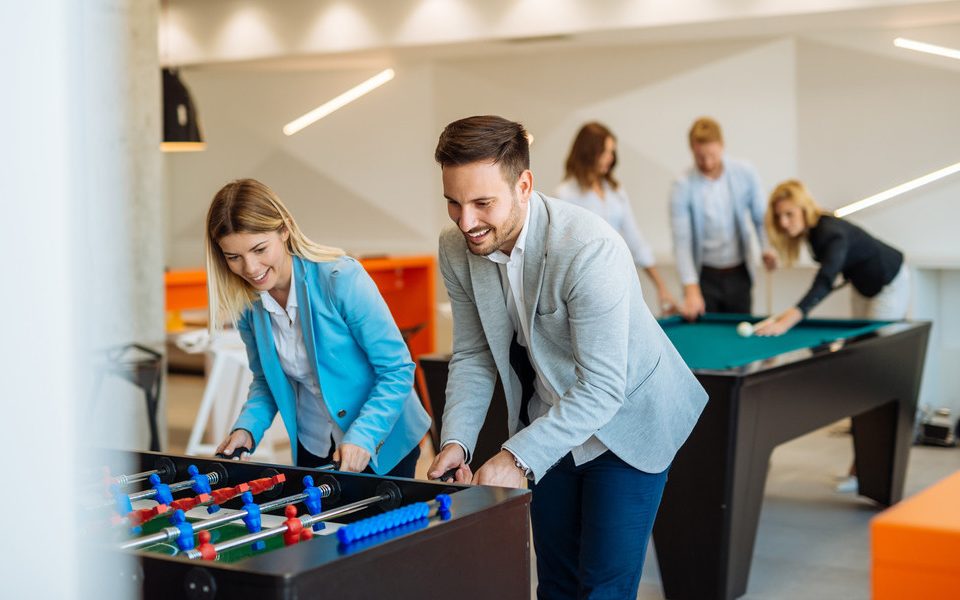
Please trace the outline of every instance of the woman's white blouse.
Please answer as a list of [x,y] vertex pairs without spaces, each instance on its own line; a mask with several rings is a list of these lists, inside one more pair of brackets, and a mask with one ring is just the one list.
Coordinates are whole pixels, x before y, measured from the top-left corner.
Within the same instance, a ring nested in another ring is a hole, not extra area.
[[614,190],[607,181],[602,182],[605,197],[601,199],[592,189],[582,190],[575,179],[566,179],[558,186],[554,195],[559,199],[571,202],[600,216],[622,236],[632,254],[635,264],[641,268],[652,267],[656,262],[651,248],[640,232],[630,206],[629,199],[623,187]]
[[259,292],[265,310],[270,314],[273,336],[280,364],[295,392],[297,403],[298,438],[305,448],[316,456],[325,457],[332,451],[331,443],[339,445],[343,438],[344,433],[332,419],[325,403],[316,373],[305,345],[300,317],[294,277],[291,272],[290,293],[285,307],[281,307],[268,292]]

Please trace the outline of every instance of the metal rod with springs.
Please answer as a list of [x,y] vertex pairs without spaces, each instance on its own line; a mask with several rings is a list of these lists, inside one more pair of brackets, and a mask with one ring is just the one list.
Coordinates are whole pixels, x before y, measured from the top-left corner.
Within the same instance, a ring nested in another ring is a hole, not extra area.
[[[167,542],[178,538],[181,534],[181,530],[176,527],[167,527],[156,533],[131,540],[120,545],[120,549],[135,549],[144,548],[155,544]],[[194,531],[201,531],[215,528],[233,521],[241,519],[248,514],[244,508],[236,512],[200,521],[193,524]],[[305,500],[309,495],[305,491],[297,494],[267,502],[260,505],[261,512],[267,512],[288,504],[294,504]],[[316,488],[320,489],[320,498],[329,498],[333,493],[333,487],[327,484],[321,484]]]
[[[359,511],[371,505],[391,500],[393,496],[389,493],[385,493],[313,515],[298,517],[302,525],[306,529],[316,523]],[[217,554],[234,548],[279,535],[288,531],[288,526],[284,524],[275,528],[267,529],[230,540],[215,545],[214,548]],[[198,559],[204,557],[199,549],[186,550],[185,557],[192,559]]]

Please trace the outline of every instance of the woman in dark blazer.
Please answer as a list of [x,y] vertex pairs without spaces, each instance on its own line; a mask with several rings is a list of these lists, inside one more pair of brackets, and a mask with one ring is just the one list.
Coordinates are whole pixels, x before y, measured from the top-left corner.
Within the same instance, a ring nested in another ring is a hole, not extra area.
[[768,336],[782,334],[798,323],[835,288],[833,283],[839,274],[852,286],[852,314],[855,318],[894,320],[905,318],[909,307],[911,292],[909,271],[900,251],[875,238],[859,227],[823,211],[816,203],[804,185],[799,180],[787,180],[777,186],[771,194],[766,215],[766,225],[771,242],[787,265],[791,265],[798,257],[801,244],[808,241],[813,258],[821,265],[809,290],[796,305],[758,325],[754,334]]
[[359,263],[339,249],[318,245],[303,235],[292,216],[270,188],[251,178],[228,183],[214,197],[206,220],[206,253],[212,330],[234,321],[246,346],[253,380],[245,403],[231,433],[216,450],[231,456],[244,447],[252,451],[279,411],[290,440],[294,463],[310,467],[336,462],[341,470],[413,477],[420,443],[431,421],[413,390],[414,365],[400,333],[375,284]]
[[[795,306],[758,324],[753,333],[763,336],[781,335],[799,322],[834,289],[834,282],[839,274],[852,286],[851,311],[854,318],[897,320],[907,317],[911,294],[910,275],[900,251],[875,238],[855,225],[826,213],[816,203],[804,185],[799,180],[787,180],[777,186],[771,194],[766,215],[766,225],[771,242],[788,266],[798,258],[800,246],[804,240],[808,242],[814,259],[820,267],[809,290]],[[842,478],[835,490],[846,493],[856,491],[858,485],[855,468],[851,465],[848,476]]]

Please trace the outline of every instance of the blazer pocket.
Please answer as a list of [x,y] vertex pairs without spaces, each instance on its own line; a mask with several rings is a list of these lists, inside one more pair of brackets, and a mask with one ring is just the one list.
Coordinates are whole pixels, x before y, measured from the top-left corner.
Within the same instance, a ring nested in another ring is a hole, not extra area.
[[[538,306],[535,315],[535,320],[539,319],[543,319],[548,321],[561,319],[565,319],[567,315],[566,307],[562,304],[560,304],[554,308]],[[540,308],[544,308],[543,312]]]
[[552,312],[547,314],[535,314],[533,320],[533,328],[536,333],[535,344],[537,339],[544,341],[548,341],[563,352],[568,353],[571,351],[571,342],[570,327],[566,308],[561,306]]
[[640,382],[625,396],[628,398],[634,396],[646,382],[656,371],[662,358],[662,354],[659,354],[654,365],[651,369],[645,376],[641,378]]

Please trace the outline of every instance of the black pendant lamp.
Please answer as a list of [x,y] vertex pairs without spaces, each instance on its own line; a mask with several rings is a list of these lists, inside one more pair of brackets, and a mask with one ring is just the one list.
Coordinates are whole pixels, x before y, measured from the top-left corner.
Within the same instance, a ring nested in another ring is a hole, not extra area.
[[188,90],[181,80],[177,71],[169,68],[162,68],[163,107],[163,140],[160,148],[166,152],[202,151],[206,146],[202,138],[196,109]]

